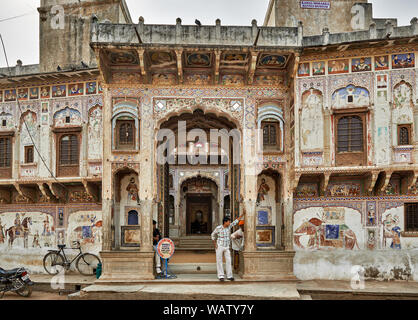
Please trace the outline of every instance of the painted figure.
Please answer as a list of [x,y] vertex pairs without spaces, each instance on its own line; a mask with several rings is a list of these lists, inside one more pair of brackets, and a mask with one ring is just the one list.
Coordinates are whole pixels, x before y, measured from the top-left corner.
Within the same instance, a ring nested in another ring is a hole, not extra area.
[[267,184],[265,179],[264,178],[261,180],[261,184],[258,191],[257,200],[257,205],[259,205],[261,201],[264,201],[265,199],[265,197],[268,193],[270,189],[269,185]]
[[33,246],[33,248],[37,248],[37,247],[41,248],[40,244],[39,243],[39,232],[37,231],[33,238],[32,248]]
[[0,221],[0,244],[3,243],[4,243],[4,237],[5,239],[4,231],[4,227],[1,222],[1,219]]
[[126,190],[128,191],[129,195],[128,200],[136,201],[139,202],[139,198],[138,194],[139,190],[135,182],[135,178],[132,177],[130,180],[130,182],[127,187]]
[[375,211],[373,210],[369,210],[368,215],[368,219],[367,221],[369,226],[374,226],[375,224]]
[[401,249],[401,243],[400,239],[401,235],[401,230],[399,226],[399,221],[400,223],[399,217],[396,215],[392,216],[392,214],[388,214],[382,223],[383,224],[384,242],[383,242],[386,246],[386,238],[391,238],[392,242],[390,246],[393,249]]

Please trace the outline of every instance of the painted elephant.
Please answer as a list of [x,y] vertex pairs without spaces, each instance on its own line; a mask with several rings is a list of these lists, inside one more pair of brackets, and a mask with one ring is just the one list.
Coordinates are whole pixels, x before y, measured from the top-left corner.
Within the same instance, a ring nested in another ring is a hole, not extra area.
[[309,249],[319,249],[322,247],[344,248],[349,250],[353,250],[355,246],[359,249],[358,242],[355,234],[347,225],[343,224],[336,226],[330,226],[333,228],[329,234],[334,235],[331,237],[326,237],[328,231],[325,222],[317,218],[313,218],[301,224],[294,232],[294,243],[300,248],[304,248],[300,241],[301,236],[309,236],[309,239],[307,247]]

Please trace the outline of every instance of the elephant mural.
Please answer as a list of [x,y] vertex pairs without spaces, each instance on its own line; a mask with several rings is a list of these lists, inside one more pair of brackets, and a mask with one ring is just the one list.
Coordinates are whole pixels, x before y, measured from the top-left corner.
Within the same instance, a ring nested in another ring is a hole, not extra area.
[[309,236],[307,247],[309,249],[319,249],[325,247],[342,248],[350,250],[353,250],[355,246],[359,249],[357,238],[354,232],[345,224],[339,224],[335,225],[327,224],[322,220],[318,218],[311,218],[310,220],[302,223],[294,232],[294,244],[300,248],[305,248],[300,241],[301,236]]

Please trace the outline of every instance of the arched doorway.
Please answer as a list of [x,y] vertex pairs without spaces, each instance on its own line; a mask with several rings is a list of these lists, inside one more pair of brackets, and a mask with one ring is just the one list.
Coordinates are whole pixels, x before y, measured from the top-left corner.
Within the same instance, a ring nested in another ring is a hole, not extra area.
[[181,185],[180,196],[181,201],[180,204],[182,209],[180,213],[181,220],[185,221],[185,226],[181,229],[182,234],[189,236],[198,235],[209,235],[218,221],[219,212],[218,187],[216,183],[210,179],[199,176],[185,180]]
[[[209,235],[215,226],[220,223],[224,215],[223,202],[224,179],[223,175],[226,170],[230,172],[228,185],[237,186],[231,191],[230,200],[228,208],[233,218],[239,215],[239,193],[240,165],[233,162],[235,156],[240,156],[241,138],[241,132],[237,129],[238,125],[230,120],[228,115],[218,115],[214,113],[197,109],[193,111],[175,115],[160,123],[159,128],[170,132],[175,143],[169,148],[166,138],[158,137],[156,144],[157,159],[162,146],[166,147],[164,155],[168,160],[170,164],[159,162],[157,170],[157,190],[159,207],[158,221],[159,227],[167,235],[174,239],[194,235]],[[198,183],[206,184],[208,189],[204,192],[190,192],[191,185]],[[171,197],[174,193],[174,206],[175,219],[171,219],[173,210]],[[212,138],[214,130],[218,134],[217,139]]]

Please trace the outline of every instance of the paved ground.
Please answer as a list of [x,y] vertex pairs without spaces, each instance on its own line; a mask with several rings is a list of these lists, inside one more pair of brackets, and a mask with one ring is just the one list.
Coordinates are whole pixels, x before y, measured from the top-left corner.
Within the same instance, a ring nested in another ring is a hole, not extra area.
[[59,294],[56,292],[46,292],[34,291],[30,297],[29,298],[25,298],[18,295],[10,292],[6,293],[3,299],[0,299],[0,304],[2,300],[4,300],[67,300],[68,294]]
[[[210,299],[217,296],[226,299],[231,299],[236,291],[241,293],[240,298],[246,297],[252,299],[277,299],[287,296],[291,299],[297,298],[295,294],[297,291],[302,299],[324,300],[361,299],[418,299],[418,282],[394,281],[389,282],[365,281],[365,289],[357,290],[352,289],[349,281],[318,280],[300,281],[291,283],[251,282],[236,277],[236,282],[219,283],[215,274],[178,274],[176,279],[164,279],[147,281],[130,286],[123,286],[113,285],[106,288],[94,286],[90,287],[96,281],[95,277],[87,277],[76,274],[68,274],[65,278],[65,284],[60,290],[54,290],[51,286],[52,275],[31,275],[32,279],[36,284],[31,298],[23,298],[13,293],[7,293],[3,299],[8,300],[22,299],[27,300],[66,300],[69,293],[80,291],[86,293],[96,290],[111,298],[117,292],[122,293],[123,299],[129,299],[129,294],[138,293],[137,298],[147,299],[148,296],[159,296],[167,294],[167,299],[172,299],[176,294],[179,299],[188,297]],[[81,297],[76,295],[76,299]]]

